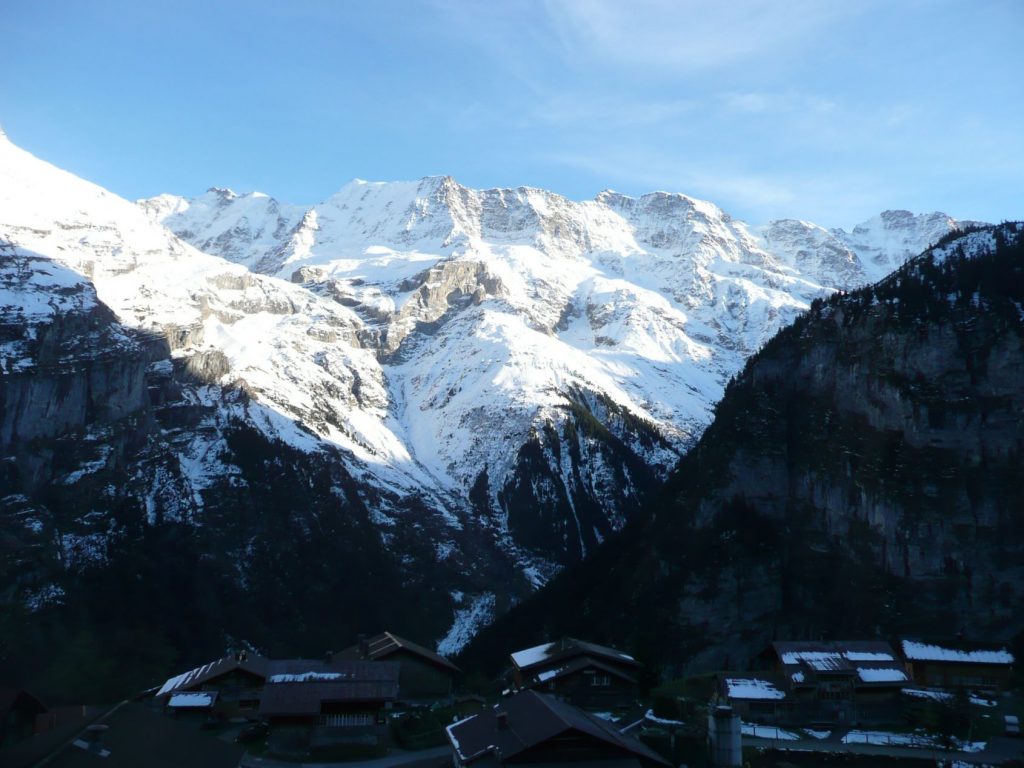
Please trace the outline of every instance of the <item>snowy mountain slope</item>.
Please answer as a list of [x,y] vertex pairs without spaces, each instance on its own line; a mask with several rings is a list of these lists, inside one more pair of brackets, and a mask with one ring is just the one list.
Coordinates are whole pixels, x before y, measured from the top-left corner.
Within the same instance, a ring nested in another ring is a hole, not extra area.
[[[212,190],[194,201],[163,197],[138,203],[155,219],[198,246],[297,283],[352,308],[367,323],[361,338],[382,360],[403,442],[439,485],[463,496],[486,473],[498,526],[505,530],[509,511],[500,494],[521,458],[516,451],[541,424],[562,425],[577,393],[596,395],[651,426],[662,440],[645,442],[625,435],[631,452],[662,473],[701,431],[724,384],[748,356],[819,295],[876,278],[956,225],[950,217],[889,212],[847,233],[786,220],[755,231],[708,203],[677,194],[655,193],[634,199],[608,191],[579,204],[540,189],[472,190],[444,176],[413,182],[351,183],[323,203],[303,212],[261,195]],[[602,535],[576,525],[574,553],[581,554]],[[546,458],[551,471],[562,475],[553,447]]]
[[424,486],[424,476],[386,425],[388,396],[382,371],[372,351],[361,349],[356,338],[362,321],[347,308],[289,283],[258,275],[239,265],[199,252],[156,224],[133,205],[30,156],[7,141],[0,141],[0,238],[66,267],[94,286],[97,297],[114,310],[123,325],[168,337],[174,354],[191,359],[191,367],[213,383],[240,388],[285,417],[264,425],[267,431],[301,448],[316,449],[318,436],[345,449],[360,468],[373,463],[387,469],[388,480],[407,490]]
[[[166,195],[132,204],[29,155],[0,137],[0,238],[23,265],[1,275],[4,369],[15,372],[33,369],[32,328],[74,314],[61,302],[96,302],[112,346],[120,333],[145,350],[161,339],[171,358],[154,354],[144,383],[131,378],[132,394],[169,392],[199,415],[154,441],[177,456],[171,469],[137,470],[150,516],[204,524],[205,510],[225,508],[224,493],[243,475],[227,435],[237,424],[324,469],[338,463],[347,499],[360,498],[381,539],[402,560],[407,575],[440,567],[452,610],[479,622],[590,549],[643,508],[645,498],[706,425],[726,382],[752,353],[819,295],[856,282],[946,221],[885,214],[854,243],[800,222],[754,231],[706,201],[657,192],[635,199],[605,191],[593,201],[575,202],[539,189],[471,190],[446,177],[391,183],[353,182],[321,204],[305,210],[262,195],[213,190],[193,201]],[[472,633],[457,620],[450,639]]]

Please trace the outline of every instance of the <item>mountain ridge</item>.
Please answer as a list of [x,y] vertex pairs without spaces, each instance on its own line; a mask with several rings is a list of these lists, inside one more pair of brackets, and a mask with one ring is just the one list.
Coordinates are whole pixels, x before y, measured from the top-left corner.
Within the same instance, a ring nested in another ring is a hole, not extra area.
[[570,568],[481,633],[462,658],[471,669],[545,637],[581,634],[634,651],[675,677],[747,665],[772,639],[847,635],[885,637],[901,634],[1024,642],[1024,625],[1015,606],[1023,586],[1020,477],[1024,467],[1022,408],[1024,393],[1024,222],[954,232],[878,284],[821,300],[747,362],[716,407],[716,419],[674,471],[646,519],[636,521],[590,559]]
[[[201,527],[205,508],[221,509],[237,471],[224,430],[241,424],[318,466],[300,468],[306,477],[333,461],[343,468],[385,547],[403,562],[407,579],[436,568],[443,594],[431,598],[459,641],[640,514],[663,478],[708,422],[714,401],[747,356],[832,287],[800,276],[794,255],[772,255],[745,226],[710,204],[681,195],[615,196],[578,204],[538,189],[471,191],[445,176],[422,183],[349,185],[319,207],[292,210],[264,195],[208,192],[208,239],[197,234],[201,220],[175,235],[152,218],[180,216],[191,210],[170,197],[136,206],[39,160],[0,139],[0,237],[19,251],[74,271],[130,332],[167,344],[145,375],[151,394],[201,414],[193,439],[178,441],[173,483],[155,469],[138,468],[153,519],[184,519]],[[20,336],[3,347],[7,369],[32,366],[39,349]],[[7,328],[60,326],[62,314],[32,321],[4,300]],[[103,537],[103,498],[96,498],[89,536]],[[78,471],[48,466],[40,481],[63,483]],[[37,459],[33,456],[16,459],[22,492]],[[932,237],[912,218],[900,220],[908,239]],[[82,457],[113,472],[120,458]],[[12,277],[11,294],[24,295],[24,283]],[[103,432],[102,416],[90,412],[91,424]]]

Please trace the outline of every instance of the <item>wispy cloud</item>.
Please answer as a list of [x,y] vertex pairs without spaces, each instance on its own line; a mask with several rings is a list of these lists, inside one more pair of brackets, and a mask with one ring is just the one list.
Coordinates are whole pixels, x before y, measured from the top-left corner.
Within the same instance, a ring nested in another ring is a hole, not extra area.
[[556,28],[566,56],[591,62],[601,60],[617,65],[648,67],[650,76],[700,73],[726,66],[779,55],[796,47],[810,37],[824,34],[831,26],[870,10],[868,2],[853,3],[823,2],[819,0],[789,0],[784,6],[774,0],[654,0],[547,0],[546,9]]

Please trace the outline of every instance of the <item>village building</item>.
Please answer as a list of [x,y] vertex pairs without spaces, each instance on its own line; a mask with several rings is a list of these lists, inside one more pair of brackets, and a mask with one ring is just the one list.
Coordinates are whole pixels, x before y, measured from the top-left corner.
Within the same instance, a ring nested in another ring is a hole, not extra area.
[[217,714],[225,717],[238,716],[255,716],[270,662],[263,657],[243,651],[222,658],[173,677],[165,681],[155,695],[171,712]]
[[777,723],[790,721],[793,699],[788,694],[789,685],[782,674],[761,673],[757,675],[750,673],[736,676],[723,675],[718,677],[717,684],[718,701],[728,703],[736,713],[740,715],[744,721],[755,723]]
[[582,707],[603,707],[629,705],[635,701],[639,693],[637,675],[643,666],[631,656],[616,649],[570,638],[556,641],[511,653],[513,685],[518,689],[532,689],[545,692]]
[[34,696],[25,690],[13,688],[0,688],[0,750],[32,738],[36,730],[37,717],[47,712],[47,708]]
[[1009,685],[1015,661],[1013,654],[1004,648],[974,646],[970,647],[932,644],[903,638],[901,645],[906,670],[916,684],[935,687],[960,687],[991,690],[1003,689]]
[[389,632],[384,632],[375,637],[361,639],[359,643],[339,653],[339,658],[397,662],[400,666],[399,689],[399,699],[406,703],[431,702],[452,697],[455,691],[456,682],[462,671],[445,657],[425,647]]
[[761,657],[772,670],[770,674],[740,675],[721,679],[718,700],[726,701],[742,714],[756,721],[797,724],[825,723],[844,724],[896,722],[900,715],[900,692],[909,680],[902,663],[890,643],[883,641],[846,641],[824,642],[790,641],[773,643]]
[[495,768],[506,765],[549,765],[560,764],[596,766],[603,768],[659,768],[670,764],[634,737],[622,733],[611,723],[591,715],[553,696],[531,691],[523,691],[503,701],[493,709],[446,727],[455,768]]
[[270,662],[258,714],[269,725],[268,750],[279,755],[328,757],[374,756],[385,753],[390,743],[386,715],[398,697],[400,665],[394,662],[328,659],[321,661],[288,660]]

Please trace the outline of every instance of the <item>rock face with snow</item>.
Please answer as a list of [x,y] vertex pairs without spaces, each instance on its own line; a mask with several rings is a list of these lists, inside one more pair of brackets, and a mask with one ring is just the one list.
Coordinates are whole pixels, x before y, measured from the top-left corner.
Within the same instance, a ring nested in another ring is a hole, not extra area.
[[[644,652],[675,677],[729,667],[738,659],[752,659],[774,638],[916,635],[933,638],[956,634],[971,642],[1021,642],[1024,623],[1019,597],[1024,591],[1024,518],[1020,478],[1024,476],[1024,223],[1011,223],[952,234],[877,284],[817,302],[750,359],[716,406],[715,419],[676,468],[645,521],[617,536],[615,544],[574,567],[484,632],[463,659],[467,669],[500,661],[508,651],[535,642],[544,633],[587,637]],[[871,670],[877,680],[893,671]]]
[[[352,183],[320,205],[304,210],[257,193],[240,196],[217,188],[192,201],[166,196],[139,202],[147,213],[198,248],[303,286],[352,310],[359,320],[358,342],[377,356],[391,397],[388,432],[408,450],[398,461],[419,471],[425,483],[483,520],[526,561],[537,582],[559,565],[579,558],[638,509],[636,504],[701,432],[725,382],[750,354],[821,294],[873,280],[957,225],[943,214],[919,217],[890,211],[847,234],[800,222],[776,222],[758,233],[705,201],[658,192],[635,199],[607,191],[581,204],[538,189],[472,190],[445,176],[409,183]],[[396,454],[366,435],[361,447],[381,462],[396,464]]]
[[[387,184],[355,182],[308,210],[264,196],[214,189],[194,201],[166,195],[132,204],[44,163],[0,137],[0,242],[6,250],[0,284],[3,498],[69,573],[84,560],[108,562],[112,509],[132,498],[142,527],[172,523],[205,532],[196,546],[203,558],[226,546],[232,584],[250,593],[271,577],[251,560],[282,528],[265,527],[238,505],[259,508],[330,562],[353,552],[316,532],[355,525],[365,553],[380,552],[389,579],[428,591],[434,636],[450,625],[445,650],[456,650],[476,626],[587,552],[643,509],[645,501],[710,420],[711,408],[746,358],[820,296],[872,279],[915,247],[956,226],[949,217],[887,213],[848,234],[794,221],[753,230],[707,202],[659,192],[635,198],[604,191],[594,201],[574,202],[540,189],[472,190],[446,177]],[[23,603],[41,606],[67,587],[51,573],[19,580]],[[86,499],[87,513],[69,518],[42,503],[41,488],[70,488],[50,506]],[[51,456],[54,441],[69,448],[61,462]]]

